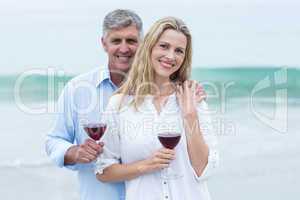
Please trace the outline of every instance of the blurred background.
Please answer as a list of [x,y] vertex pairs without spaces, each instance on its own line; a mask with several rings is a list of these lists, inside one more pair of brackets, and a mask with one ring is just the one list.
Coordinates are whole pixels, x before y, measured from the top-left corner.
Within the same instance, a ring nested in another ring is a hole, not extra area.
[[26,199],[36,199],[53,200],[68,199],[79,200],[76,174],[65,169],[59,169],[51,163],[44,151],[44,139],[54,122],[55,103],[65,83],[74,76],[108,63],[100,43],[102,20],[107,13],[119,7],[134,10],[144,21],[144,33],[156,19],[166,16],[175,16],[183,19],[191,29],[193,40],[193,66],[192,77],[203,84],[208,94],[208,102],[214,117],[214,127],[219,139],[221,161],[219,170],[209,181],[209,189],[214,200],[228,199],[235,200],[270,199],[274,200],[295,199],[300,196],[300,163],[298,159],[300,152],[299,118],[300,108],[300,2],[296,0],[238,0],[188,0],[184,1],[172,0],[143,2],[135,0],[120,1],[112,0],[106,2],[93,0],[82,1],[60,0],[45,1],[31,0],[0,0],[0,107],[1,111],[0,152],[0,191],[1,199],[9,200]]

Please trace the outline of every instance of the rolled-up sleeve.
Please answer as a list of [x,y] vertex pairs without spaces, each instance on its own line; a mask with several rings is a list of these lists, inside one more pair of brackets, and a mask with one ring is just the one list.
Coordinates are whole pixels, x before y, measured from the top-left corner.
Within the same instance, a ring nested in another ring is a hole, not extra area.
[[77,164],[71,165],[64,165],[64,157],[66,152],[70,147],[74,145],[75,135],[75,130],[73,117],[72,104],[72,84],[70,81],[65,87],[60,96],[57,103],[57,107],[55,115],[55,123],[54,125],[47,135],[45,144],[46,152],[50,158],[57,166],[62,167],[66,167],[73,170],[77,170]]
[[104,148],[103,153],[99,155],[96,161],[95,166],[95,174],[102,174],[104,169],[114,164],[119,163],[121,162],[120,145],[120,126],[118,118],[118,112],[119,112],[117,108],[118,107],[117,103],[116,98],[114,95],[110,100],[106,108],[105,115],[104,113],[106,123],[107,125],[107,129],[103,137],[102,142],[104,142]]
[[209,150],[208,158],[208,162],[205,168],[200,176],[199,177],[193,169],[194,174],[197,181],[201,181],[205,180],[209,177],[215,172],[219,165],[219,152],[217,148],[217,136],[215,131],[213,128],[213,123],[211,115],[207,105],[204,101],[198,106],[198,115],[201,132],[203,135],[205,141],[208,146]]

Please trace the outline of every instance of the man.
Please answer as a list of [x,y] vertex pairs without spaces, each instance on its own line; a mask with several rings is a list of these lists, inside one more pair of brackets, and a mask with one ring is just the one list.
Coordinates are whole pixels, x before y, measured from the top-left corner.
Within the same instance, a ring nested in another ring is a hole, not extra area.
[[142,37],[142,22],[139,16],[133,12],[128,10],[115,10],[106,15],[103,22],[103,35],[101,39],[102,45],[108,56],[108,64],[107,68],[94,70],[86,74],[81,75],[71,80],[64,89],[58,101],[58,113],[55,125],[47,136],[46,145],[46,151],[49,156],[58,166],[76,170],[78,173],[80,185],[80,196],[81,200],[117,200],[124,197],[124,183],[115,183],[111,184],[99,182],[96,178],[93,172],[93,162],[102,150],[103,144],[98,144],[93,140],[88,138],[82,127],[82,124],[94,120],[100,119],[108,100],[111,95],[120,85],[123,80],[125,73],[127,73],[137,48]]

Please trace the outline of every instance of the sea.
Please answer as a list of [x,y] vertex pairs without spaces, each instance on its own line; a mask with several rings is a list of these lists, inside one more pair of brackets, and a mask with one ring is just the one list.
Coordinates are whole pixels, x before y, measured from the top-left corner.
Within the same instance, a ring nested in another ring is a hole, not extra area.
[[[218,170],[208,179],[208,185],[213,200],[251,200],[255,199],[264,200],[295,200],[300,198],[300,136],[299,132],[300,126],[300,68],[294,67],[252,66],[197,67],[192,69],[191,78],[200,82],[205,89],[210,110],[213,117],[214,131],[218,138],[218,147],[220,154],[220,161]],[[1,123],[0,140],[0,199],[11,200],[29,199],[34,200],[79,200],[77,176],[75,172],[56,167],[46,155],[44,146],[45,136],[53,125],[56,101],[63,87],[74,75],[67,75],[51,69],[48,75],[37,73],[0,75],[0,119]]]

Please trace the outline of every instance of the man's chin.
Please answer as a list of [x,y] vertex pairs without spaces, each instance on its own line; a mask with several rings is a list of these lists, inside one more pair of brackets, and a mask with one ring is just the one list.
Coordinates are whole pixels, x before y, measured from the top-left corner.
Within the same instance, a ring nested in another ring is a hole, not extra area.
[[130,65],[128,64],[119,64],[113,69],[118,70],[119,70],[126,73],[129,71],[130,67]]

